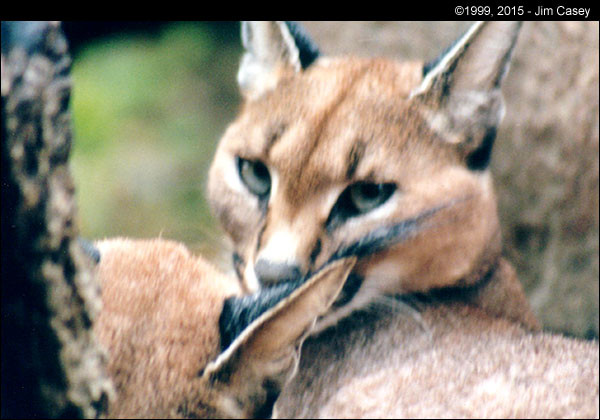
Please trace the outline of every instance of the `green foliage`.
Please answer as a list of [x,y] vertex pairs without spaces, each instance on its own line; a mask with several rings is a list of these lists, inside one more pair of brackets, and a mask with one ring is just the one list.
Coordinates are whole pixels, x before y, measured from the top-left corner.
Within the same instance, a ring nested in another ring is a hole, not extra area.
[[167,26],[159,35],[115,37],[96,42],[74,57],[72,106],[74,126],[74,148],[71,162],[77,188],[81,234],[91,238],[122,235],[138,237],[162,236],[184,241],[193,246],[203,241],[210,241],[216,230],[207,207],[204,190],[208,168],[217,142],[225,127],[233,117],[238,100],[235,78],[240,51],[240,45],[223,42],[215,31],[200,23],[180,23]]

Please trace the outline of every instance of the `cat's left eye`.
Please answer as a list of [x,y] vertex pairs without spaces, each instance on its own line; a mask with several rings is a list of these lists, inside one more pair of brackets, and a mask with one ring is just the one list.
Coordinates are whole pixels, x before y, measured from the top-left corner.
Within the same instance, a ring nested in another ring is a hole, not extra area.
[[370,211],[384,203],[391,195],[395,189],[394,184],[382,184],[359,182],[350,186],[348,190],[348,197],[349,201],[355,209],[357,214],[365,213]]
[[270,193],[271,183],[271,177],[268,169],[260,160],[253,161],[237,157],[238,165],[238,169],[239,175],[242,181],[251,193],[261,198],[265,197]]
[[333,208],[326,223],[329,230],[339,225],[349,218],[365,214],[385,203],[392,195],[396,189],[396,184],[392,183],[382,183],[358,182],[349,186],[342,192]]

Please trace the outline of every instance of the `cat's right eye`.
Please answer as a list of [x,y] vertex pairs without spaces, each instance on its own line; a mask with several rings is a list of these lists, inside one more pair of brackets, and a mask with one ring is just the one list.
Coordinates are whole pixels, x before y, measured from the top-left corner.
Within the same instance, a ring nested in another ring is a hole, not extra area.
[[239,175],[242,181],[249,191],[260,198],[264,198],[270,193],[271,183],[271,177],[268,168],[259,160],[254,161],[245,159],[238,157],[237,159],[237,163]]

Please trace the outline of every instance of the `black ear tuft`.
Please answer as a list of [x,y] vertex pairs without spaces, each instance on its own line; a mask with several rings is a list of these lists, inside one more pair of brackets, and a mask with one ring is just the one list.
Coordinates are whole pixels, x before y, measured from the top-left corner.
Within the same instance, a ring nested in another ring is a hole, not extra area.
[[307,68],[320,56],[320,52],[317,46],[307,33],[302,25],[297,22],[291,21],[285,21],[286,25],[299,51],[299,58],[303,70]]

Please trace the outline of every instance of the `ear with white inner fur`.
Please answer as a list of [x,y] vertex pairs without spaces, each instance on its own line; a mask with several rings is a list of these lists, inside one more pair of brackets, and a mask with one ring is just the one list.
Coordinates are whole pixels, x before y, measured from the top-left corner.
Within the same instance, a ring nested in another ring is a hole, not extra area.
[[504,112],[500,85],[507,72],[514,47],[522,22],[477,22],[443,55],[435,61],[433,65],[427,66],[422,83],[414,90],[411,96],[423,102],[427,110],[424,115],[431,128],[446,141],[457,145],[464,153],[469,167],[476,170],[486,169],[488,163],[497,127],[501,120]]
[[311,63],[318,55],[318,49],[299,25],[293,22],[273,21],[243,21],[241,28],[242,43],[246,51],[242,59],[238,73],[237,79],[242,92],[247,98],[252,99],[259,97],[265,92],[275,87],[281,76],[285,70],[297,72]]
[[353,257],[334,262],[322,269],[291,294],[250,324],[232,344],[213,362],[206,367],[203,377],[218,396],[216,404],[219,411],[231,417],[269,417],[276,399],[285,383],[292,377],[296,370],[299,358],[301,344],[314,325],[318,317],[327,312],[342,288],[357,259]]

